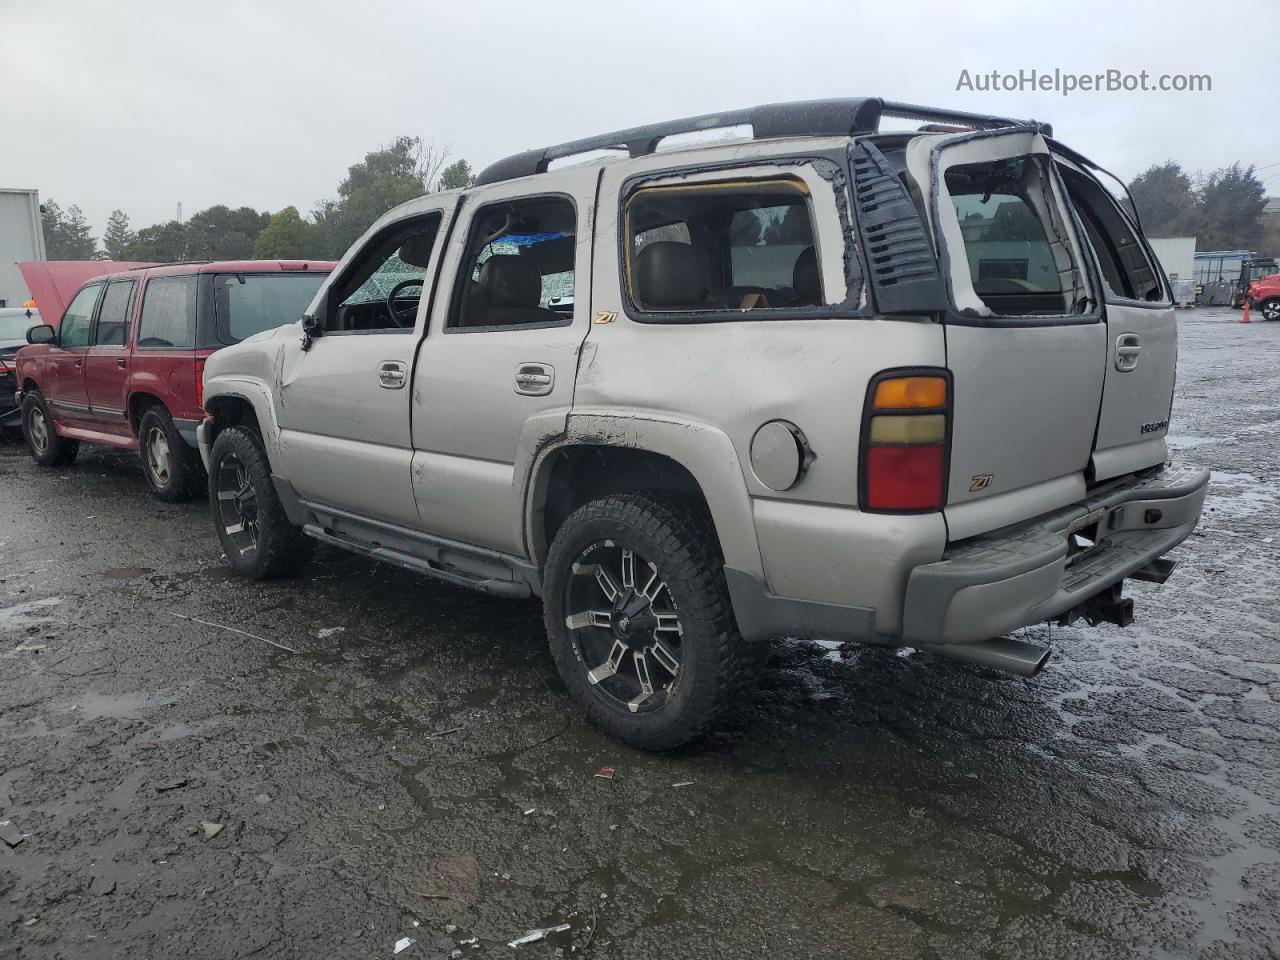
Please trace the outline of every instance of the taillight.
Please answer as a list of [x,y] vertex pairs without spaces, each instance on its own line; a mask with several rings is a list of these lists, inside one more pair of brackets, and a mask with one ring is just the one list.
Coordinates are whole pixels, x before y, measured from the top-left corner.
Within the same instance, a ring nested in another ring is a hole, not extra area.
[[879,375],[870,385],[863,420],[859,503],[863,510],[881,512],[923,512],[941,509],[945,501],[950,415],[950,380],[944,371],[892,371]]
[[196,358],[194,372],[195,380],[195,387],[196,403],[198,407],[203,407],[203,395],[204,389],[203,378],[205,366],[205,358]]

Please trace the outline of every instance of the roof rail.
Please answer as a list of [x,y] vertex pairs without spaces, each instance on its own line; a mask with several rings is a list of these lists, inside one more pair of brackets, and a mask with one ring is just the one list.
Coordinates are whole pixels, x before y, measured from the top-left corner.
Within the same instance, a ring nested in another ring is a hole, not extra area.
[[[551,161],[596,150],[626,150],[632,158],[652,154],[662,139],[673,135],[750,124],[754,140],[790,136],[846,136],[878,132],[882,115],[958,125],[967,129],[988,129],[1011,126],[1035,125],[1034,122],[942,109],[871,98],[840,98],[770,104],[644,125],[567,142],[511,155],[485,167],[475,181],[482,185],[546,172]],[[1048,125],[1038,124],[1047,136],[1052,134]]]
[[202,260],[188,260],[153,263],[126,268],[132,271],[144,270],[159,267],[186,265],[198,265],[211,263],[216,261],[206,259]]

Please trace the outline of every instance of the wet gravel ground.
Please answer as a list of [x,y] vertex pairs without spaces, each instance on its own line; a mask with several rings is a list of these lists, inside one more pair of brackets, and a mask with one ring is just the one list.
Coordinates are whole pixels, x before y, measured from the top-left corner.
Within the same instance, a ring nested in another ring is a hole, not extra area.
[[[327,551],[300,578],[261,586],[228,576],[203,505],[166,506],[150,498],[134,459],[88,450],[72,468],[39,471],[16,445],[0,446],[0,820],[9,820],[0,843],[0,955],[27,958],[390,957],[401,938],[415,940],[400,957],[535,957],[1194,957],[1242,960],[1280,955],[1280,540],[1280,324],[1237,325],[1235,311],[1181,313],[1181,362],[1172,445],[1216,469],[1205,518],[1168,586],[1133,585],[1139,621],[1131,628],[1055,629],[1051,667],[1029,681],[905,652],[779,643],[759,694],[726,731],[694,749],[659,757],[627,750],[583,725],[569,707],[543,644],[538,607],[486,598]],[[569,929],[513,950],[507,942],[533,928],[568,923]],[[297,653],[181,617],[228,625],[297,649]]]

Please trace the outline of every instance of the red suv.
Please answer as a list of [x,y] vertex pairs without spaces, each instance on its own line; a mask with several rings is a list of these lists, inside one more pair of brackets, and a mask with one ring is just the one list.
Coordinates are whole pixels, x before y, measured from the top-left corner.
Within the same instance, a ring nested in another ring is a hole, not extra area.
[[146,478],[158,498],[179,501],[199,492],[206,479],[196,449],[195,428],[204,415],[201,408],[204,360],[218,348],[300,319],[334,263],[313,261],[246,261],[164,265],[103,275],[85,283],[70,301],[57,327],[37,326],[26,333],[29,345],[18,351],[16,365],[24,438],[35,461],[48,467],[72,462],[81,441],[139,451]]
[[1247,292],[1252,308],[1260,310],[1263,319],[1271,321],[1280,320],[1280,274],[1272,274],[1249,283]]

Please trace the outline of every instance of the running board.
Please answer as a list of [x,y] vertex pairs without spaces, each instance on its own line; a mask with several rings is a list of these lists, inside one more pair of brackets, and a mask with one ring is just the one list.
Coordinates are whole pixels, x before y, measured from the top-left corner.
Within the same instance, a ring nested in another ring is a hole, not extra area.
[[302,529],[306,535],[321,542],[380,561],[404,568],[451,584],[510,599],[521,599],[530,597],[533,593],[528,583],[521,580],[507,580],[472,574],[456,568],[445,566],[436,561],[378,544],[371,544],[338,535],[316,524],[305,524]]

